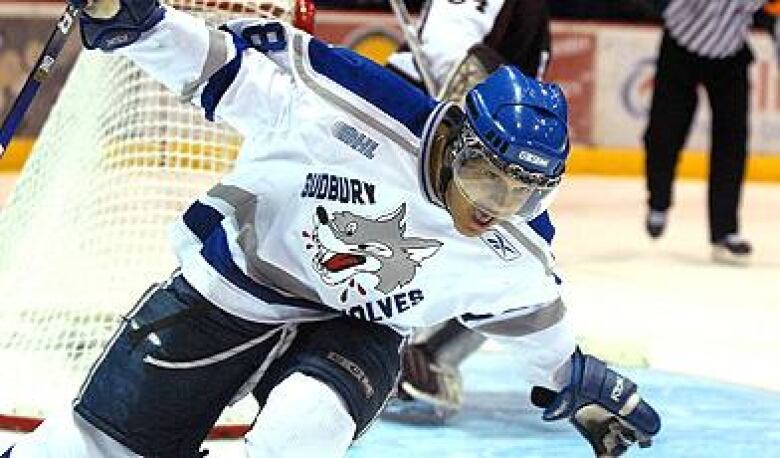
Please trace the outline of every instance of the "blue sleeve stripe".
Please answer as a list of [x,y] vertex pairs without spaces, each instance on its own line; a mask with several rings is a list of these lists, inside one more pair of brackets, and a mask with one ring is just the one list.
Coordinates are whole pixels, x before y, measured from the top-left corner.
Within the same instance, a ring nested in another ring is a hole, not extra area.
[[423,92],[390,71],[348,49],[329,46],[316,38],[309,40],[308,55],[312,68],[318,73],[325,76],[373,105],[408,128],[413,134],[419,137],[429,116],[438,103]]
[[226,234],[220,224],[204,242],[201,253],[205,260],[221,275],[237,287],[257,298],[269,304],[281,304],[308,309],[333,312],[334,310],[320,303],[282,295],[271,289],[257,283],[250,278],[236,265],[231,256]]
[[196,200],[186,211],[183,218],[185,224],[198,238],[201,242],[205,241],[214,230],[219,227],[224,216],[215,209]]
[[209,265],[232,284],[260,300],[270,304],[279,304],[320,311],[334,312],[335,310],[323,304],[303,299],[286,296],[256,282],[244,273],[236,264],[232,258],[227,239],[227,235],[221,225],[224,216],[212,207],[196,201],[183,216],[186,225],[199,239],[203,245],[200,253]]
[[205,111],[205,117],[210,121],[214,122],[216,108],[227,90],[236,78],[241,65],[242,58],[240,54],[234,59],[212,76],[203,91],[201,98],[201,104]]
[[549,216],[548,210],[544,212],[532,220],[528,222],[528,225],[549,244],[551,244],[555,234],[555,228]]
[[226,29],[221,28],[231,33],[236,50],[236,57],[229,62],[213,75],[209,79],[201,95],[201,105],[204,109],[206,119],[213,122],[215,117],[215,112],[218,105],[225,93],[235,80],[242,64],[242,53],[248,46],[244,40]]

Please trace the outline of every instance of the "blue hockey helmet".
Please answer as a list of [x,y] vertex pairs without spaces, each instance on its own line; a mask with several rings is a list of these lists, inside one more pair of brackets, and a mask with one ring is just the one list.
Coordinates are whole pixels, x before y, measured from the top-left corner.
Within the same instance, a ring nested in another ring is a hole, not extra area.
[[517,215],[531,220],[547,208],[561,179],[569,152],[567,117],[567,104],[562,90],[555,84],[543,83],[524,75],[515,67],[504,65],[467,93],[465,103],[465,120],[453,147],[454,155],[452,166],[453,177],[458,189],[473,205],[492,216],[501,218]]

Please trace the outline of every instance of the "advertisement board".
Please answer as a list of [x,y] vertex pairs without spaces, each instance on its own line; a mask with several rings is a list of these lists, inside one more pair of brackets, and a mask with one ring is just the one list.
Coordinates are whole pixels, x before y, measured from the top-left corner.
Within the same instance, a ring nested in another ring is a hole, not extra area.
[[572,142],[587,145],[594,145],[597,141],[595,135],[595,124],[596,44],[596,35],[591,32],[584,32],[555,28],[553,36],[554,43],[552,61],[546,77],[549,81],[553,81],[560,85],[566,94],[569,105],[569,120]]
[[[570,106],[570,123],[573,143],[580,149],[616,152],[625,157],[633,154],[631,167],[617,166],[616,173],[638,173],[641,162],[642,145],[641,138],[646,125],[661,29],[651,26],[563,21],[553,23],[553,60],[546,79],[560,83],[567,95]],[[31,68],[59,13],[58,5],[22,9],[0,4],[0,116],[6,112]],[[780,158],[780,80],[777,67],[775,45],[766,33],[754,32],[750,39],[756,59],[751,68],[751,152],[753,156]],[[323,10],[318,13],[315,34],[326,41],[351,48],[383,64],[401,41],[401,34],[392,13]],[[79,51],[78,36],[73,36],[58,62],[57,69],[46,83],[20,130],[20,138],[35,139]],[[701,90],[698,110],[686,148],[706,153],[709,142],[709,109],[706,94]]]

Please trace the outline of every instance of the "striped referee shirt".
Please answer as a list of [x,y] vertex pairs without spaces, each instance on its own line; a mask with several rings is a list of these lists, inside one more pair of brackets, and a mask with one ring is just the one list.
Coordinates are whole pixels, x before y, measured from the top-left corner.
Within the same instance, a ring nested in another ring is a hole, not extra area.
[[753,14],[765,4],[767,0],[671,0],[663,15],[666,27],[671,35],[678,43],[689,51],[702,57],[715,58],[724,58],[734,55],[745,45],[753,19]]

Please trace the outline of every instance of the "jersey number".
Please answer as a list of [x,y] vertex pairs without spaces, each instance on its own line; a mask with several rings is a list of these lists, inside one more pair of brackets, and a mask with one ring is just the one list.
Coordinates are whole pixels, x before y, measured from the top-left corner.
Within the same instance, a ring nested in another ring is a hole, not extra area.
[[242,37],[250,43],[252,47],[261,52],[276,51],[283,51],[287,46],[285,31],[283,26],[277,22],[272,22],[264,24],[259,24],[247,27],[241,31]]
[[[473,0],[476,4],[476,9],[481,13],[485,13],[487,5],[487,0]],[[455,4],[462,4],[466,3],[467,0],[448,0],[450,3]]]

